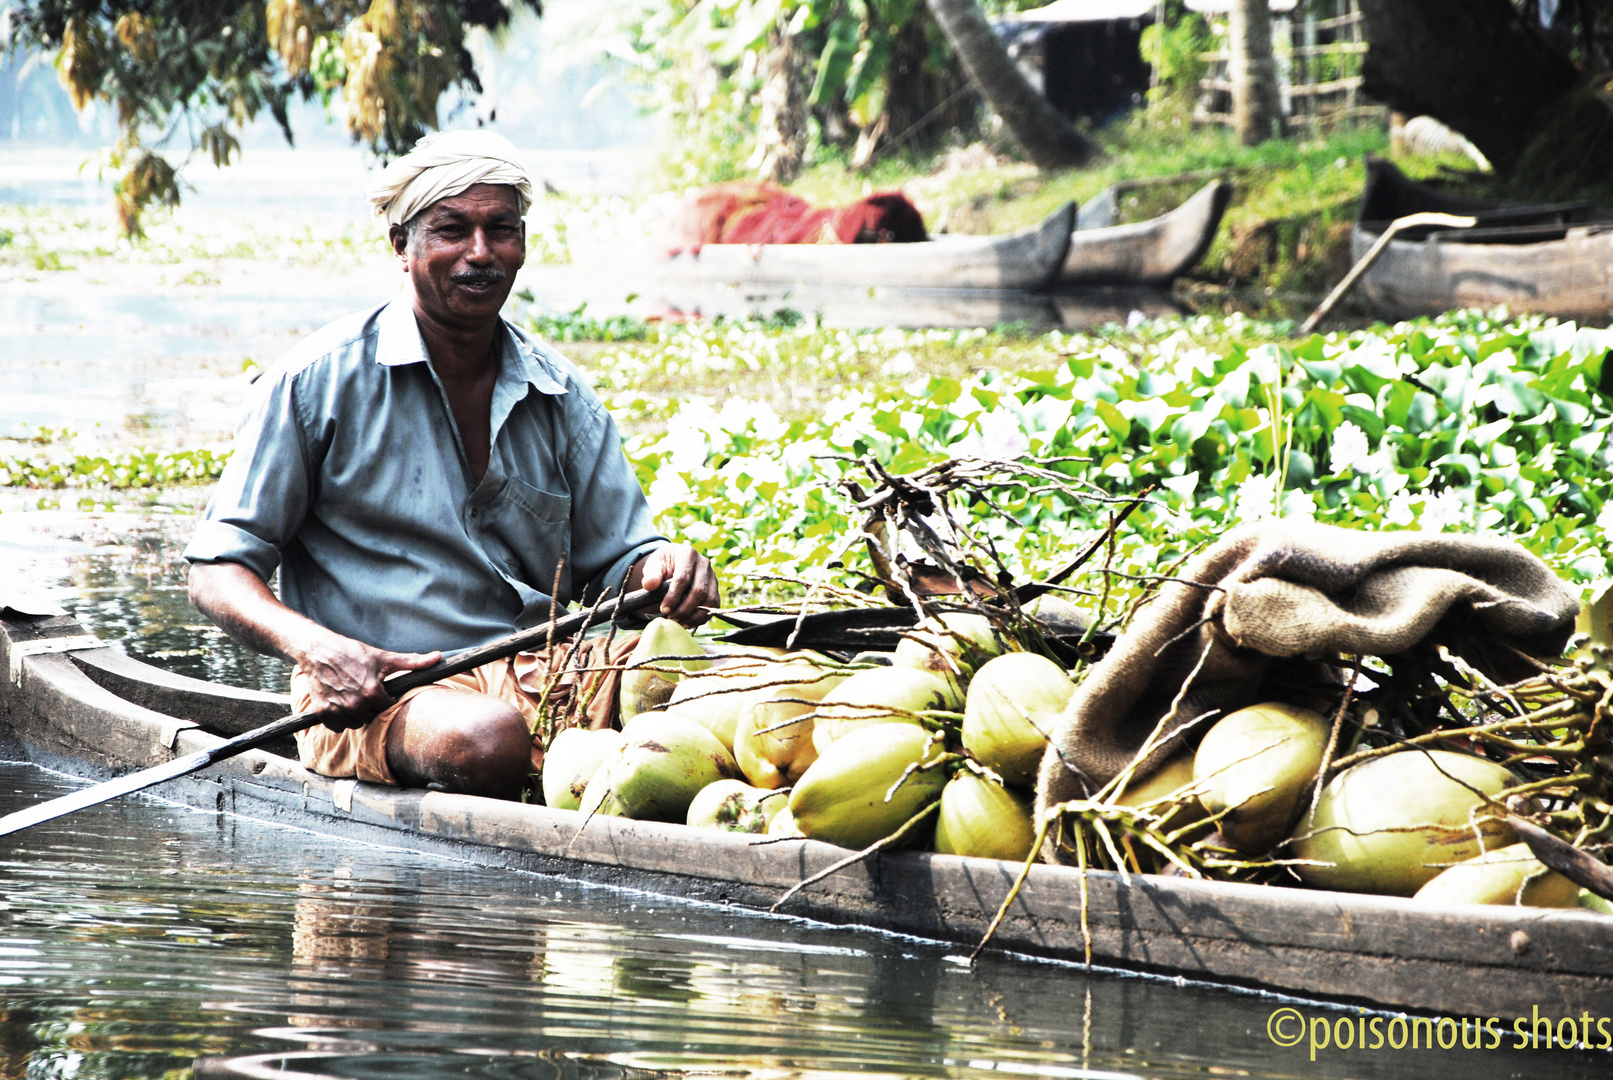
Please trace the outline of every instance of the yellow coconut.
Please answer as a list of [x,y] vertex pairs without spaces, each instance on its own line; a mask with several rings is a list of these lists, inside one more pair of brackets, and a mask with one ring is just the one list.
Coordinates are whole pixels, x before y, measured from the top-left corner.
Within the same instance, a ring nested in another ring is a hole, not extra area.
[[1549,870],[1536,859],[1526,843],[1517,843],[1481,854],[1445,869],[1421,887],[1414,895],[1416,901],[1442,905],[1464,903],[1564,908],[1579,906],[1580,887],[1558,872]]
[[814,714],[819,702],[845,678],[803,659],[775,665],[741,703],[734,739],[734,754],[745,777],[755,786],[772,789],[793,783],[819,756],[813,744]]
[[[1112,799],[1117,804],[1134,807],[1149,807],[1152,812],[1166,814],[1156,827],[1165,832],[1181,828],[1205,818],[1208,814],[1194,793],[1194,753],[1185,751],[1172,758],[1141,780],[1133,780]],[[1175,796],[1175,808],[1167,810],[1166,800]]]
[[609,729],[597,731],[572,727],[555,735],[545,752],[541,780],[545,804],[554,808],[576,810],[579,806],[587,784],[602,762],[618,750],[625,740],[621,732]]
[[1516,842],[1514,831],[1474,790],[1492,797],[1516,781],[1502,766],[1476,756],[1446,751],[1404,750],[1354,765],[1333,778],[1324,789],[1313,817],[1299,822],[1291,849],[1294,857],[1320,864],[1296,866],[1296,872],[1312,886],[1349,891],[1411,896],[1446,867]]
[[606,758],[588,784],[578,810],[610,816],[623,816],[637,819],[684,822],[690,803],[702,788],[720,779],[736,777],[738,770],[733,757],[709,731],[692,721],[670,714],[648,714],[636,720],[619,751]]
[[995,657],[980,667],[971,681],[964,709],[963,744],[972,756],[999,773],[1010,783],[1033,784],[1048,740],[1075,689],[1066,671],[1053,661],[1037,654],[1018,652]]
[[880,667],[857,672],[826,695],[816,710],[813,739],[816,750],[820,755],[830,743],[852,730],[883,722],[921,723],[918,713],[934,710],[956,711],[959,701],[949,684],[933,673],[903,667]]
[[754,687],[764,673],[779,665],[771,661],[758,658],[744,658],[726,662],[720,661],[713,669],[689,675],[678,682],[668,702],[665,710],[693,720],[709,730],[732,751],[739,714],[747,692]]
[[1329,722],[1317,713],[1282,703],[1268,703],[1235,711],[1217,722],[1203,738],[1195,756],[1194,777],[1203,807],[1212,814],[1229,811],[1218,823],[1222,835],[1232,848],[1251,855],[1266,852],[1287,836],[1302,796],[1314,788],[1330,731]]
[[1028,801],[997,783],[965,769],[956,774],[943,788],[935,831],[933,850],[943,853],[1023,862],[1031,852],[1036,837],[1031,807]]
[[969,613],[947,612],[939,616],[939,620],[928,620],[903,635],[891,658],[894,665],[933,672],[952,684],[960,694],[974,672],[988,660],[1003,653],[1008,646],[997,634],[990,620],[983,616]]
[[803,835],[795,823],[794,817],[786,803],[774,815],[771,819],[766,830],[767,835],[775,837],[791,836],[798,837]]
[[886,723],[858,729],[833,742],[794,786],[789,803],[795,824],[804,835],[855,849],[864,848],[896,831],[927,803],[936,800],[946,781],[941,768],[917,769],[902,780],[908,766],[938,762],[944,750],[921,726],[903,723]]
[[690,804],[685,821],[690,826],[750,833],[765,833],[769,822],[787,803],[787,793],[756,788],[738,779],[723,779],[708,785],[699,792]]
[[658,709],[670,699],[676,685],[686,672],[709,669],[712,664],[693,635],[681,625],[669,619],[657,618],[649,623],[627,660],[621,679],[619,697],[621,719],[625,722],[638,714]]

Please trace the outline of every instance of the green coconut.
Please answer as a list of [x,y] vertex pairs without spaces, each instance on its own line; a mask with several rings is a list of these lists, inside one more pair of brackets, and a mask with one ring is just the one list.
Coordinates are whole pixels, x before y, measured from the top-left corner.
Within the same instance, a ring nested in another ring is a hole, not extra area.
[[1303,795],[1314,788],[1330,733],[1329,721],[1315,712],[1282,703],[1267,703],[1235,711],[1217,722],[1206,734],[1195,755],[1194,776],[1202,806],[1210,814],[1228,811],[1218,822],[1222,837],[1237,851],[1249,854],[1266,853],[1287,835]]
[[969,613],[947,612],[904,633],[892,655],[892,665],[932,672],[956,687],[960,696],[975,671],[988,660],[1005,652],[1007,645],[998,635],[990,620],[983,616]]
[[999,784],[965,769],[956,774],[942,789],[933,845],[935,852],[1022,862],[1029,856],[1035,841],[1035,827],[1030,802]]
[[1294,857],[1320,864],[1295,866],[1300,878],[1315,887],[1410,897],[1448,866],[1517,842],[1513,829],[1475,790],[1492,798],[1516,780],[1502,765],[1471,755],[1445,751],[1404,750],[1356,764],[1333,778],[1324,789],[1313,817],[1300,823],[1291,847]]
[[620,714],[624,723],[638,714],[655,710],[666,704],[685,673],[709,669],[713,665],[693,635],[681,625],[669,619],[657,618],[649,623],[627,660],[622,674],[619,694]]
[[774,815],[767,826],[766,835],[773,837],[799,837],[803,835],[795,823],[794,817],[787,804],[782,807]]
[[1580,887],[1558,872],[1550,870],[1536,859],[1526,843],[1518,843],[1482,853],[1469,860],[1446,868],[1417,890],[1413,898],[1420,902],[1442,905],[1464,903],[1562,908],[1579,907]]
[[1047,629],[1063,637],[1078,637],[1086,632],[1090,624],[1091,618],[1090,612],[1050,591],[1022,606],[1022,611]]
[[982,665],[971,680],[964,708],[963,744],[970,754],[1012,783],[1033,784],[1045,747],[1075,689],[1066,671],[1050,659],[1036,654],[1019,652],[995,657]]
[[690,804],[685,821],[689,826],[749,833],[765,833],[770,820],[787,804],[787,793],[758,788],[736,779],[723,779],[708,785],[699,792]]
[[697,723],[672,714],[647,714],[637,720],[618,751],[605,759],[587,785],[579,807],[582,812],[647,820],[685,822],[689,805],[701,789],[718,780],[739,775],[734,758],[711,733]]
[[855,673],[825,696],[815,713],[813,741],[819,755],[836,739],[855,729],[883,722],[921,723],[917,713],[936,710],[956,711],[959,704],[957,696],[947,682],[933,673],[905,667],[880,667]]
[[693,720],[709,730],[732,751],[734,747],[736,728],[745,692],[755,686],[764,673],[779,665],[771,660],[753,657],[719,659],[712,669],[688,675],[676,684],[665,710]]
[[544,754],[541,783],[545,804],[553,808],[577,810],[589,781],[605,759],[618,751],[625,741],[622,733],[611,729],[597,731],[581,728],[569,728],[555,735]]
[[792,788],[789,807],[796,827],[806,836],[855,849],[862,849],[894,833],[925,805],[937,799],[947,780],[940,768],[917,769],[902,779],[908,767],[938,761],[944,750],[922,727],[906,723],[883,723],[856,730],[833,742]]
[[795,660],[774,666],[759,682],[756,689],[744,695],[735,729],[734,752],[742,773],[753,785],[771,789],[794,783],[819,756],[813,742],[814,714],[820,701],[844,681],[845,677],[805,660]]
[[[1195,795],[1194,776],[1195,756],[1190,750],[1176,755],[1141,780],[1134,780],[1113,797],[1112,801],[1121,805],[1140,808],[1147,807],[1151,812],[1165,814],[1156,827],[1163,832],[1175,830],[1204,819],[1209,814]],[[1174,802],[1174,807],[1167,810],[1168,802]]]

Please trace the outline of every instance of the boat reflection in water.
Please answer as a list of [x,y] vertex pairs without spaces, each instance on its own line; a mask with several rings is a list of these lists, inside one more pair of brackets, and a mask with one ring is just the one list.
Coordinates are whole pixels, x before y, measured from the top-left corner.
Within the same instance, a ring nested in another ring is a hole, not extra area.
[[[674,1076],[817,1080],[842,1077],[1201,1077],[1212,1071],[1248,1076],[1419,1077],[1479,1080],[1516,1074],[1521,1060],[1511,1051],[1322,1052],[1313,1064],[1305,1047],[1277,1048],[1266,1035],[1267,1018],[1281,1006],[1336,1020],[1357,1010],[991,954],[972,967],[946,945],[648,896],[546,876],[474,867],[169,804],[137,795],[7,838],[0,861],[0,1076],[119,1080],[201,1077],[538,1077],[558,1080]],[[0,814],[79,784],[27,765],[0,765]],[[1606,1077],[1606,1055],[1542,1050],[1553,1077]]]

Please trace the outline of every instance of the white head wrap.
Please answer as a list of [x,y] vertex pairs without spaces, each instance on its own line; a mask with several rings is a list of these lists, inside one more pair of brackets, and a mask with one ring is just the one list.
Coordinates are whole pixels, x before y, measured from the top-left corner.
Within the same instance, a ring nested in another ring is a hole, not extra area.
[[513,145],[505,137],[483,129],[433,133],[422,138],[409,153],[389,163],[366,194],[377,215],[385,218],[389,225],[401,225],[437,201],[460,194],[475,184],[513,185],[519,198],[521,214],[525,215],[532,202],[532,183]]

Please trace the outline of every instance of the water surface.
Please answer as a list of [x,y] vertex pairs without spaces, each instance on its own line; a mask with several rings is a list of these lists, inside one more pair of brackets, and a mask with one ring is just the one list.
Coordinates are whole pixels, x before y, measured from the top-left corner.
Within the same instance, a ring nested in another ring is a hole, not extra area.
[[[1069,1078],[1250,1076],[1605,1077],[1608,1055],[1448,1051],[1319,1055],[1273,1047],[1266,1035],[1267,1016],[1286,1002],[1268,996],[995,956],[969,967],[948,946],[650,897],[546,876],[480,869],[134,797],[0,840],[0,1076],[89,1080],[238,1076],[614,1078],[669,1076],[756,1078],[1047,1076]],[[77,784],[22,765],[0,765],[0,813]]]

